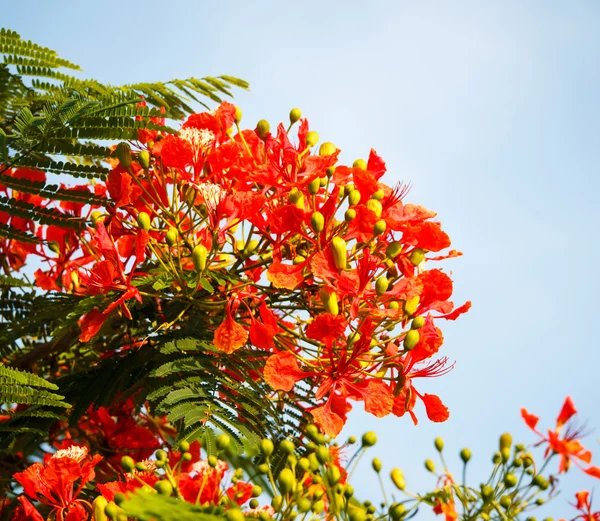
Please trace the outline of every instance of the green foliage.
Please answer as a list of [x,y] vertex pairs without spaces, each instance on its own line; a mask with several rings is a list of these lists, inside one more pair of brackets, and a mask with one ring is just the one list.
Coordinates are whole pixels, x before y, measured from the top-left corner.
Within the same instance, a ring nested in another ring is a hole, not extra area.
[[175,499],[175,498],[162,496],[152,492],[148,492],[138,489],[134,494],[130,494],[126,500],[120,506],[129,517],[133,517],[141,521],[170,521],[176,519],[179,521],[225,521],[222,511],[217,514],[214,507],[203,507]]

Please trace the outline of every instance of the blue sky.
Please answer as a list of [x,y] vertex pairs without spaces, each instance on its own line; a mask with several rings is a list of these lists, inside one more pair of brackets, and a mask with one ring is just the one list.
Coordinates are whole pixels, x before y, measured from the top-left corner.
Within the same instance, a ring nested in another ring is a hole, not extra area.
[[[473,310],[455,323],[445,324],[445,354],[457,361],[455,371],[439,380],[422,382],[422,391],[439,393],[452,412],[446,424],[429,424],[425,418],[415,429],[409,419],[375,419],[355,409],[344,433],[377,430],[381,441],[371,454],[382,457],[386,473],[394,463],[403,468],[413,491],[434,483],[421,462],[433,454],[432,438],[442,436],[453,455],[467,444],[473,450],[472,476],[484,478],[499,434],[507,430],[523,441],[533,441],[519,418],[521,405],[542,416],[543,424],[552,425],[565,396],[570,393],[592,432],[586,445],[598,451],[597,372],[600,360],[594,303],[600,291],[599,267],[600,121],[600,30],[600,3],[593,1],[415,1],[231,2],[155,1],[129,2],[21,1],[4,5],[2,24],[82,65],[87,76],[114,83],[224,74],[239,76],[251,83],[251,91],[236,96],[248,127],[259,119],[286,120],[289,109],[299,106],[323,139],[335,142],[347,162],[366,156],[372,146],[388,162],[388,185],[403,180],[414,185],[407,199],[437,211],[456,248],[466,255],[443,264],[454,276],[456,301],[473,300]],[[563,481],[566,494],[544,513],[556,516],[572,514],[565,502],[576,489],[595,485],[574,468]],[[367,460],[364,471],[356,474],[356,487],[376,493]]]

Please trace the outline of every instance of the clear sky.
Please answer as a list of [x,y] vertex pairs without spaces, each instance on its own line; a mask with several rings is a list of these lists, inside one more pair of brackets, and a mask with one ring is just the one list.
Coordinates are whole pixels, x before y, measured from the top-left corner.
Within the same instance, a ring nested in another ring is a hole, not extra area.
[[[485,477],[498,436],[507,429],[522,441],[533,441],[518,415],[521,405],[542,416],[543,425],[552,425],[565,396],[570,393],[592,432],[585,444],[598,452],[599,409],[596,377],[600,360],[595,303],[600,290],[599,204],[600,186],[600,2],[579,0],[432,1],[428,0],[287,2],[255,0],[250,2],[216,1],[23,1],[4,3],[0,23],[80,64],[88,76],[112,83],[230,74],[249,80],[252,91],[236,97],[249,127],[262,117],[274,123],[286,119],[290,109],[299,106],[323,139],[335,142],[348,162],[367,155],[372,146],[388,163],[388,185],[402,179],[413,184],[408,200],[436,210],[455,247],[466,254],[443,265],[454,274],[456,301],[473,300],[473,310],[455,323],[444,324],[446,355],[457,361],[455,371],[436,381],[423,381],[421,391],[439,393],[452,412],[446,424],[430,424],[425,418],[415,429],[408,418],[377,420],[355,409],[344,434],[378,431],[380,442],[371,454],[382,457],[386,474],[394,463],[404,468],[410,489],[422,490],[436,481],[423,470],[422,460],[434,454],[432,438],[443,435],[458,475],[458,449],[468,445],[473,450],[472,477]],[[566,493],[545,514],[571,516],[567,503],[576,489],[596,485],[575,468],[562,480]],[[356,488],[377,495],[372,472],[367,463],[355,478]]]

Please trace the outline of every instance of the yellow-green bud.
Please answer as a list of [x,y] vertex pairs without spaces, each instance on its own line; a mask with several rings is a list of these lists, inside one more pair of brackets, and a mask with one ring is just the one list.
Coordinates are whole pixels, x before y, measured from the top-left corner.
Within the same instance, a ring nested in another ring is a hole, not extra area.
[[327,176],[324,176],[319,178],[320,183],[320,187],[324,187],[328,184],[328,180],[329,181]]
[[216,445],[219,450],[223,450],[228,448],[230,444],[231,440],[230,436],[224,433],[219,435],[216,439]]
[[295,187],[293,188],[292,188],[288,195],[288,201],[294,204],[295,204],[303,197],[302,192],[298,190],[299,189]]
[[411,329],[419,329],[425,325],[425,318],[422,316],[418,316],[413,319],[413,320],[411,324]]
[[341,472],[338,466],[334,464],[331,464],[328,469],[326,474],[328,482],[331,485],[336,485],[341,479]]
[[380,201],[374,199],[370,199],[366,204],[367,208],[374,212],[377,218],[381,216],[383,209],[382,205]]
[[351,507],[351,510],[349,510],[348,515],[349,521],[366,521],[367,515],[365,511],[357,507]]
[[404,339],[403,344],[404,348],[409,351],[413,349],[418,344],[420,339],[420,335],[418,331],[411,329],[407,333]]
[[330,454],[329,449],[325,446],[318,446],[315,452],[316,456],[316,457],[319,462],[319,463],[323,464],[327,463],[330,459]]
[[489,485],[483,485],[481,489],[481,495],[483,500],[485,501],[489,501],[494,495],[494,488],[493,488]]
[[110,501],[106,506],[104,510],[104,513],[112,520],[116,520],[119,513],[119,509],[114,501]]
[[149,215],[145,212],[140,212],[138,215],[137,221],[140,228],[146,231],[149,231],[151,227],[151,220]]
[[325,142],[320,146],[319,151],[319,155],[322,156],[329,156],[335,153],[336,149],[335,145],[333,143],[329,142]]
[[295,449],[294,443],[289,440],[285,439],[280,442],[279,447],[282,452],[289,455],[294,453]]
[[293,260],[293,264],[296,265],[300,264],[306,261],[306,259],[305,257],[301,255],[297,255]]
[[310,465],[310,470],[314,472],[315,471],[320,467],[320,464],[317,458],[315,453],[310,453],[308,456],[309,461]]
[[377,236],[382,234],[386,231],[387,227],[387,224],[385,220],[380,220],[375,223],[373,230],[374,235]]
[[204,245],[200,244],[195,246],[192,252],[192,260],[195,268],[198,272],[202,272],[206,267],[207,253],[207,249]]
[[503,482],[506,488],[511,488],[517,485],[518,479],[516,475],[512,473],[507,473],[509,474],[506,474],[503,480]]
[[267,458],[273,453],[274,449],[274,445],[272,441],[268,439],[264,439],[260,441],[259,446],[260,444],[260,449],[266,459]]
[[[126,496],[122,493],[119,492],[114,495],[114,502],[119,506],[123,504],[126,500]],[[150,488],[150,490],[152,490],[147,484],[146,487]],[[144,487],[142,487],[142,490],[144,490]]]
[[171,483],[167,480],[159,480],[154,485],[154,489],[160,494],[158,495],[169,496],[171,495],[173,491],[173,487]]
[[343,492],[345,497],[348,498],[352,497],[354,494],[354,489],[350,484],[346,484],[346,485]]
[[317,233],[319,233],[323,231],[324,227],[324,217],[322,213],[318,211],[314,211],[311,217],[311,226],[313,230]]
[[303,457],[298,460],[298,467],[301,471],[306,472],[310,469],[310,461],[307,457]]
[[344,217],[345,221],[348,222],[349,222],[356,218],[356,210],[350,208],[345,212]]
[[400,305],[399,304],[397,301],[392,301],[388,304],[388,308],[391,309],[399,309]]
[[417,310],[420,302],[420,297],[418,296],[413,297],[413,298],[406,300],[403,306],[403,310],[406,315],[412,316]]
[[237,124],[239,124],[241,122],[242,118],[242,110],[238,107],[236,105],[236,109],[234,118],[234,122]]
[[466,463],[470,460],[472,455],[470,449],[466,448],[464,448],[460,453],[460,457],[463,462]]
[[342,237],[336,236],[331,240],[330,247],[336,268],[340,270],[345,269],[347,261],[346,241]]
[[511,504],[511,497],[507,495],[503,495],[500,499],[500,501],[499,502],[502,507],[506,509],[510,508]]
[[414,266],[418,266],[423,261],[425,257],[425,253],[423,249],[419,248],[415,248],[411,253],[409,256],[409,260]]
[[93,505],[94,521],[107,521],[107,516],[105,512],[105,509],[108,504],[108,502],[104,497],[100,495],[93,501]]
[[381,275],[377,280],[375,285],[376,293],[376,294],[380,296],[384,294],[388,289],[389,285],[389,281],[385,275]]
[[306,143],[308,147],[310,147],[315,146],[319,139],[319,134],[315,131],[309,131],[306,136]]
[[263,119],[261,119],[257,124],[256,131],[257,135],[261,138],[259,139],[265,140],[267,135],[268,134],[270,130],[270,126],[269,122]]
[[302,497],[298,499],[297,504],[298,511],[301,513],[305,513],[309,511],[311,509],[312,505],[311,500],[305,497]]
[[502,461],[502,457],[500,453],[501,452],[495,452],[492,458],[492,462],[496,465],[500,463]]
[[244,521],[245,517],[241,510],[237,508],[231,508],[225,512],[225,517],[227,521]]
[[444,447],[444,442],[442,438],[438,437],[434,440],[434,445],[437,451],[441,453],[443,451]]
[[353,331],[348,337],[348,345],[351,345],[358,341],[361,337],[361,334],[357,331]]
[[189,451],[190,447],[190,443],[186,440],[183,440],[179,442],[179,449],[184,452],[185,452]]
[[502,459],[502,460],[505,464],[510,458],[510,448],[502,448],[500,452]]
[[373,199],[380,201],[383,199],[385,194],[384,193],[383,189],[380,189],[376,191],[371,197]]
[[318,500],[312,504],[312,509],[311,509],[314,514],[319,514],[323,512],[325,507],[325,504],[323,500]]
[[283,505],[284,501],[282,496],[274,496],[271,502],[271,506],[273,507],[275,511],[280,511]]
[[366,447],[370,447],[375,445],[377,442],[377,436],[375,432],[371,431],[369,431],[362,436],[362,446]]
[[251,494],[253,498],[259,497],[262,493],[262,488],[258,485],[254,485],[252,488]]
[[283,495],[287,494],[293,490],[295,483],[295,477],[291,469],[285,467],[280,473],[278,479],[279,489]]
[[396,487],[400,490],[404,490],[406,485],[405,480],[403,473],[400,469],[396,468],[395,468],[391,470],[390,476],[392,481]]
[[435,472],[435,466],[434,462],[430,459],[427,459],[425,462],[425,468],[430,472]]
[[321,289],[319,293],[322,302],[327,312],[336,317],[339,313],[339,309],[336,292],[325,289]]
[[356,159],[353,163],[353,168],[358,168],[362,170],[367,170],[367,164],[364,159]]
[[544,491],[545,490],[549,487],[549,483],[547,479],[542,476],[541,474],[538,474],[533,477],[532,483],[539,488]]
[[510,433],[505,433],[500,436],[499,443],[500,450],[506,449],[510,449],[512,445],[512,437]]
[[259,464],[257,468],[260,473],[263,474],[267,474],[269,471],[269,465],[265,463],[261,464]]
[[102,212],[98,211],[93,211],[90,216],[92,224],[95,225],[96,225],[99,220],[104,217],[104,214]]
[[172,227],[166,232],[165,237],[166,244],[172,247],[176,242],[178,233],[176,228]]
[[372,468],[373,468],[375,472],[379,473],[381,471],[382,467],[382,463],[380,459],[378,458],[374,458],[372,461]]
[[135,461],[129,456],[123,456],[121,459],[121,465],[123,469],[127,472],[131,472],[134,470],[135,466]]
[[120,164],[125,170],[130,171],[132,160],[131,149],[128,143],[122,142],[117,145],[115,150],[115,154]]
[[313,195],[317,194],[320,188],[320,179],[321,178],[317,177],[310,182],[309,182],[307,187],[310,194]]
[[388,257],[392,259],[396,257],[402,250],[402,245],[401,243],[397,241],[393,241],[387,246],[386,250],[386,254]]
[[332,166],[327,168],[326,173],[327,178],[331,178],[335,172],[335,166]]
[[299,108],[295,108],[290,111],[289,117],[290,121],[291,124],[295,124],[298,120],[299,121],[302,116],[301,110]]
[[150,154],[147,150],[143,150],[138,153],[138,154],[137,158],[138,162],[146,172],[148,171],[150,164]]
[[208,455],[207,462],[211,468],[216,468],[218,461],[217,457],[213,455],[209,456]]
[[56,241],[49,241],[48,244],[48,248],[52,251],[58,255],[61,252],[59,243]]
[[354,206],[358,204],[359,203],[361,199],[361,195],[360,191],[356,190],[352,190],[349,194],[348,197],[348,201],[350,206]]
[[390,506],[389,511],[390,518],[394,521],[396,521],[402,518],[406,512],[406,507],[401,503],[395,503]]

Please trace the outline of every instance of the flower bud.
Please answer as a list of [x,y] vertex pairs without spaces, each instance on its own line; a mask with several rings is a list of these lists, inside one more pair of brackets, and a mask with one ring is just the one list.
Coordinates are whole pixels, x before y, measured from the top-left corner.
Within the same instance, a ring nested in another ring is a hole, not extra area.
[[302,497],[298,499],[297,504],[298,511],[301,513],[305,513],[309,511],[311,509],[312,505],[312,504],[309,498],[305,497]]
[[492,462],[496,465],[500,463],[502,460],[502,458],[500,452],[495,452],[492,458]]
[[125,494],[119,492],[114,495],[114,501],[116,504],[116,505],[120,506],[126,501],[126,497]]
[[139,227],[145,231],[149,231],[151,227],[151,220],[149,215],[145,212],[139,212],[137,220]]
[[224,433],[219,435],[216,439],[216,443],[217,449],[222,450],[224,450],[228,448],[230,444],[231,440],[230,436]]
[[533,478],[532,483],[541,490],[546,490],[550,485],[550,484],[546,478],[540,474],[536,474]]
[[306,135],[306,143],[309,148],[313,146],[318,142],[319,138],[319,134],[315,131],[309,131]]
[[306,472],[310,469],[310,461],[307,457],[303,457],[298,460],[298,467],[301,471]]
[[389,285],[389,281],[385,275],[381,275],[377,280],[375,285],[376,293],[379,296],[383,295],[388,289]]
[[93,501],[93,505],[94,521],[105,521],[108,519],[106,514],[105,509],[108,504],[108,502],[104,497],[100,495]]
[[319,178],[320,183],[320,187],[325,187],[328,183],[329,180],[327,176],[324,176]]
[[209,455],[211,456],[208,456],[207,461],[208,465],[213,468],[216,468],[218,461],[217,457],[213,455]]
[[466,463],[470,460],[472,455],[470,449],[466,448],[464,448],[460,453],[460,457],[463,462]]
[[402,250],[402,245],[401,243],[397,241],[393,241],[387,246],[386,250],[386,254],[388,257],[392,259],[396,257]]
[[435,466],[434,462],[430,459],[427,459],[425,462],[425,468],[430,472],[435,472]]
[[352,190],[349,194],[348,197],[348,201],[350,206],[354,206],[358,204],[359,203],[361,199],[361,195],[360,191],[356,190]]
[[397,488],[401,491],[405,489],[405,479],[403,473],[400,469],[396,468],[395,468],[391,470],[390,476],[392,481]]
[[500,499],[499,504],[505,509],[506,509],[510,508],[511,504],[511,497],[507,495],[503,495]]
[[409,351],[413,349],[418,344],[420,339],[420,335],[418,331],[413,329],[409,330],[404,338],[403,344],[404,348]]
[[437,451],[441,453],[443,450],[444,446],[444,442],[442,438],[438,437],[434,440],[434,445]]
[[106,506],[104,510],[105,515],[112,520],[116,520],[119,513],[119,509],[114,501],[110,501]]
[[517,485],[518,480],[517,476],[513,473],[509,473],[504,476],[503,482],[506,488],[511,488]]
[[406,512],[406,507],[401,503],[394,503],[390,506],[389,511],[390,518],[394,521],[397,521],[403,517]]
[[357,331],[353,331],[348,337],[348,345],[352,345],[358,341],[361,338],[361,334]]
[[318,515],[319,514],[323,512],[325,507],[325,504],[323,500],[319,500],[315,502],[314,502],[311,509],[313,513]]
[[334,464],[331,464],[328,469],[326,474],[329,485],[336,485],[341,479],[341,472],[338,466]]
[[332,315],[336,317],[339,313],[339,308],[336,293],[324,288],[320,290],[319,294],[326,311]]
[[231,508],[225,512],[225,517],[227,521],[244,521],[245,517],[241,510],[238,508]]
[[124,142],[120,142],[116,147],[115,151],[115,155],[119,161],[120,164],[125,170],[130,171],[132,160],[131,149],[128,143]]
[[290,111],[289,117],[290,121],[291,124],[295,124],[298,120],[299,121],[302,116],[301,110],[299,108],[295,108]]
[[260,445],[260,449],[263,454],[266,458],[270,457],[274,450],[274,445],[272,441],[268,439],[262,439],[259,444]]
[[154,489],[158,492],[159,495],[167,496],[171,496],[171,495],[173,491],[173,487],[171,483],[167,480],[165,479],[166,480],[161,480],[157,481],[154,485]]
[[342,237],[336,236],[330,241],[330,247],[336,268],[340,270],[345,269],[347,261],[346,241]]
[[419,329],[425,325],[425,318],[421,316],[416,316],[413,320],[411,324],[411,329]]
[[350,511],[349,509],[348,516],[349,521],[366,521],[367,517],[367,515],[365,511],[357,507],[353,507],[352,507]]
[[356,210],[355,210],[351,208],[345,211],[344,218],[346,222],[349,222],[355,219],[356,217]]
[[380,459],[378,458],[374,458],[372,461],[372,467],[375,472],[378,473],[381,471],[382,467],[382,463]]
[[121,465],[123,469],[127,472],[131,472],[134,470],[135,466],[135,461],[129,456],[123,456],[121,459]]
[[259,497],[262,493],[262,487],[261,487],[258,485],[254,485],[252,488],[251,494],[253,498]]
[[310,194],[313,195],[317,194],[320,188],[320,181],[319,177],[317,177],[310,182],[309,182],[307,187]]
[[377,442],[377,436],[375,432],[371,431],[366,433],[362,436],[362,446],[365,447],[369,447],[374,446]]
[[510,433],[505,433],[500,436],[499,442],[499,446],[501,451],[504,449],[510,449],[512,445],[512,437]]
[[381,216],[383,209],[382,205],[380,201],[374,199],[370,199],[366,204],[367,208],[374,212],[377,218]]
[[263,464],[259,464],[257,468],[260,473],[263,474],[268,474],[269,470],[269,465],[264,463]]
[[490,485],[483,485],[481,488],[481,493],[482,499],[486,502],[492,499],[494,496],[495,491],[494,490]]
[[305,257],[301,255],[298,255],[294,257],[293,262],[294,265],[298,265],[301,264],[306,261],[306,259]]
[[319,462],[319,463],[323,464],[327,463],[330,459],[330,454],[329,449],[325,446],[320,445],[322,446],[317,447],[316,452],[315,450],[316,457]]
[[[191,461],[193,456],[192,455],[190,452],[184,452],[181,456],[182,460],[185,461]],[[215,466],[216,464],[216,458],[213,456],[212,456],[215,460]],[[208,460],[209,461],[209,465],[211,460],[210,461],[210,456]]]
[[150,164],[150,154],[147,150],[143,150],[138,153],[137,160],[140,165],[146,172],[148,171]]
[[398,302],[396,301],[391,301],[388,305],[388,309],[399,309],[400,306]]
[[255,130],[260,139],[265,140],[267,135],[268,132],[269,134],[270,129],[270,125],[267,120],[261,119],[257,124],[256,130]]
[[319,233],[323,231],[324,227],[324,217],[322,213],[318,211],[314,211],[311,217],[311,226],[313,230],[317,233]]
[[251,255],[257,248],[259,244],[259,241],[255,239],[250,239],[246,244],[244,248],[243,253],[246,255]]
[[289,440],[285,439],[280,442],[279,447],[282,452],[289,455],[294,453],[295,449],[294,443]]
[[382,234],[386,231],[387,227],[387,224],[385,220],[380,220],[375,223],[373,230],[374,235],[377,236]]
[[319,151],[319,155],[322,156],[328,156],[332,155],[336,152],[336,148],[334,144],[330,142],[325,142],[320,146]]
[[[90,216],[92,224],[92,225],[96,225],[98,221],[104,217],[103,213],[99,211],[93,211]],[[59,250],[54,253],[60,253],[60,248]]]
[[186,452],[189,451],[190,447],[190,443],[186,440],[183,440],[179,442],[179,448],[182,452]]
[[165,236],[165,240],[168,246],[172,247],[176,242],[178,233],[176,228],[172,227],[166,232]]
[[377,200],[377,201],[381,201],[384,197],[385,194],[384,193],[383,189],[379,189],[373,194],[372,194],[371,198]]
[[295,477],[291,469],[285,467],[280,473],[278,479],[279,489],[283,495],[290,493],[293,489],[295,484]]
[[358,168],[362,170],[367,170],[367,164],[364,159],[356,159],[353,163],[353,168]]
[[238,107],[236,105],[236,109],[234,118],[234,122],[237,124],[239,124],[241,122],[242,118],[242,110]]
[[425,257],[425,253],[423,249],[419,248],[415,248],[411,253],[409,257],[410,262],[416,267],[417,266],[423,261]]
[[510,449],[508,448],[503,448],[500,452],[502,459],[502,460],[505,464],[510,458]]
[[411,316],[417,311],[420,301],[420,297],[418,296],[413,297],[413,298],[406,300],[403,306],[403,310],[406,315]]
[[200,244],[195,246],[192,252],[192,260],[196,271],[200,272],[204,271],[206,267],[207,253],[207,249],[204,245]]

